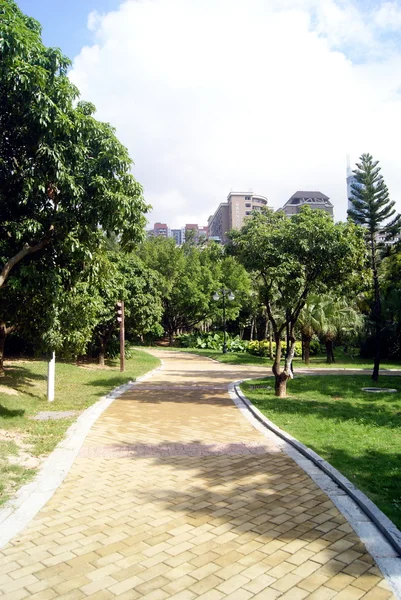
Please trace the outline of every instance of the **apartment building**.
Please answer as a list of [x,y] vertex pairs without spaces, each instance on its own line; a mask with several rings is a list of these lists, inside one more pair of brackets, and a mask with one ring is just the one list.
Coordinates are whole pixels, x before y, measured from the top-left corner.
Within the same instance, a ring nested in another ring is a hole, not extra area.
[[279,211],[283,211],[287,216],[291,216],[300,212],[301,206],[307,205],[314,209],[319,209],[324,210],[333,216],[333,205],[330,201],[329,197],[318,191],[297,191],[284,205]]
[[219,240],[223,243],[227,243],[227,233],[232,229],[239,229],[243,226],[245,218],[251,215],[253,210],[260,210],[267,205],[268,201],[266,197],[250,192],[230,192],[226,202],[220,204],[214,214],[209,217],[208,222],[208,237],[212,239]]

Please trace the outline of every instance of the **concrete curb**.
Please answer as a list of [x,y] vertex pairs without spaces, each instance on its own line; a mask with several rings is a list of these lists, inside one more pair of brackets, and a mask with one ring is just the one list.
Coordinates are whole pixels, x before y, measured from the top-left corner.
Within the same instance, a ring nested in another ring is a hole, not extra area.
[[233,401],[251,423],[260,431],[272,439],[272,435],[280,447],[285,452],[306,472],[329,497],[345,517],[366,547],[391,585],[397,598],[401,600],[401,533],[388,517],[364,494],[344,476],[312,450],[275,425],[256,408],[241,391],[239,386],[244,380],[233,383],[229,387],[229,392]]
[[38,473],[32,481],[21,488],[17,493],[0,511],[0,548],[4,547],[12,538],[20,533],[36,515],[51,497],[65,478],[78,454],[84,441],[92,426],[100,416],[110,405],[114,400],[139,383],[151,377],[158,371],[163,368],[163,360],[161,365],[132,382],[119,386],[101,398],[93,405],[84,411],[68,429],[64,438],[44,461]]

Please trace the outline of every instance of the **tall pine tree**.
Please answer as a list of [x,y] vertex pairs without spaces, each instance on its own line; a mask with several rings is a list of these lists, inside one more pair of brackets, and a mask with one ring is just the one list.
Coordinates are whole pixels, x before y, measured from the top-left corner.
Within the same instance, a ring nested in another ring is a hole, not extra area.
[[381,338],[382,316],[380,287],[377,267],[379,258],[379,251],[382,240],[391,241],[401,230],[401,215],[397,214],[394,207],[395,203],[390,197],[379,166],[379,162],[374,160],[370,154],[362,154],[354,172],[355,181],[351,187],[352,191],[350,201],[352,208],[348,210],[349,217],[357,224],[364,226],[366,230],[365,236],[370,256],[374,290],[374,304],[372,315],[375,326],[375,351],[374,366],[372,377],[374,381],[378,380],[381,355]]

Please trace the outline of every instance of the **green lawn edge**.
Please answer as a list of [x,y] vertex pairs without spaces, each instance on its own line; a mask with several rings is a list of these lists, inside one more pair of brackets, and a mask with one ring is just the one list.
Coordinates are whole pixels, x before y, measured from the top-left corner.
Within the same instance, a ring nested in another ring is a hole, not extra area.
[[[282,399],[274,397],[274,382],[272,377],[243,382],[240,387],[247,398],[273,423],[313,450],[344,475],[373,501],[397,526],[401,529],[401,376],[391,375],[381,375],[377,384],[373,384],[369,374],[356,375],[297,375],[288,385],[288,398]],[[361,391],[361,387],[382,387],[398,389],[397,393],[373,394]],[[261,388],[264,384],[272,389]]]

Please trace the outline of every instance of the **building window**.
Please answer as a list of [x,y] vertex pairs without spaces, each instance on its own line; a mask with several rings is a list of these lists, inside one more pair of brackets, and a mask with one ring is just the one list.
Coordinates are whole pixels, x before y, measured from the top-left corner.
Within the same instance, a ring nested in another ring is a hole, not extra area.
[[245,207],[247,208],[251,208],[251,203],[245,203]]
[[251,196],[245,196],[245,200],[251,200]]
[[250,216],[251,215],[251,211],[245,211],[245,215],[248,216]]

